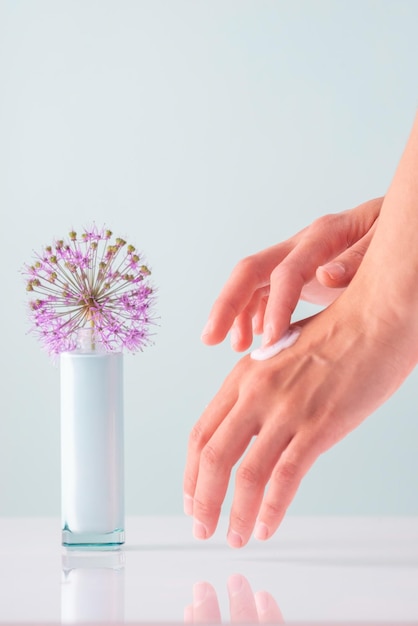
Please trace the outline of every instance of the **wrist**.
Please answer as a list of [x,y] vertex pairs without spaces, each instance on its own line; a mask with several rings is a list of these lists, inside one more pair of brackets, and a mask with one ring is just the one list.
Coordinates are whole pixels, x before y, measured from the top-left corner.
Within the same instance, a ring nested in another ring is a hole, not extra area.
[[374,270],[366,263],[359,271],[355,278],[339,299],[343,307],[343,314],[348,324],[353,325],[362,335],[373,343],[381,345],[382,353],[385,353],[396,362],[400,374],[404,377],[418,364],[418,273],[399,277],[391,275],[391,271],[386,269],[386,265]]

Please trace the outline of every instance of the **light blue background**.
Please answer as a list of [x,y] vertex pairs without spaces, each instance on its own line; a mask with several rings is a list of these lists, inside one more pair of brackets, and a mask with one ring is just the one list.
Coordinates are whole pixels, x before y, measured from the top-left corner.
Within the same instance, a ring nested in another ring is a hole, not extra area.
[[[417,104],[418,48],[418,3],[413,0],[282,1],[262,0],[36,1],[0,0],[0,173],[2,306],[2,377],[0,435],[0,515],[59,514],[60,504],[59,437],[59,373],[27,331],[24,284],[19,270],[35,249],[95,220],[129,239],[146,253],[158,288],[161,323],[154,346],[142,354],[126,357],[126,468],[128,514],[181,513],[182,479],[188,432],[238,357],[227,346],[205,348],[198,339],[210,306],[235,263],[243,256],[283,239],[322,214],[345,209],[385,192],[407,137]],[[415,371],[399,392],[357,430],[318,461],[302,485],[290,511],[300,514],[418,514],[418,460],[417,375]]]

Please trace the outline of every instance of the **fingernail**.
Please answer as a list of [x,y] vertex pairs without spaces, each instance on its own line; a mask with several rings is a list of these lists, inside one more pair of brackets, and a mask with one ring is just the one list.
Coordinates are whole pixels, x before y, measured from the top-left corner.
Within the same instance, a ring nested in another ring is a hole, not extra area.
[[230,546],[234,548],[238,548],[242,547],[243,543],[243,540],[241,535],[235,531],[231,529],[230,529],[227,536],[227,540]]
[[256,606],[257,606],[257,610],[262,613],[266,613],[269,608],[270,602],[270,598],[267,592],[258,592],[255,596]]
[[193,514],[193,499],[190,495],[184,494],[183,498],[184,512],[187,516],[192,516]]
[[269,323],[264,329],[264,331],[262,341],[262,345],[263,347],[267,346],[271,343],[273,336],[273,329],[272,327]]
[[208,531],[206,526],[201,522],[195,519],[194,518],[193,527],[193,534],[196,539],[206,539],[208,535]]
[[207,591],[208,587],[207,583],[203,582],[198,582],[193,585],[193,602],[195,606],[203,603],[207,595]]
[[193,616],[194,618],[193,611],[193,605],[187,605],[184,610],[183,616],[183,620],[185,624],[192,624],[194,623]]
[[342,263],[338,262],[331,262],[331,263],[321,266],[321,269],[328,273],[328,274],[332,279],[336,279],[340,278],[345,274],[346,270],[345,266]]
[[209,319],[202,330],[201,337],[202,339],[206,336],[210,334],[212,331],[213,325],[211,321]]
[[233,327],[231,331],[231,343],[232,347],[233,347],[237,346],[240,340],[240,334],[237,328]]
[[255,528],[254,533],[254,537],[259,540],[263,541],[267,539],[269,535],[269,531],[267,526],[265,523],[261,522],[257,522]]
[[237,595],[241,591],[243,583],[243,577],[239,574],[234,574],[229,577],[228,582],[228,589],[230,594],[233,595]]

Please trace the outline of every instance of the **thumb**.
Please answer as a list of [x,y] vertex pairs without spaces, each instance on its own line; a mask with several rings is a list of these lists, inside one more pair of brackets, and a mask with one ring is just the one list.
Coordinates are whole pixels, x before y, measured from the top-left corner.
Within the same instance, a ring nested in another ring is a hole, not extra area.
[[339,288],[346,287],[351,281],[358,269],[362,261],[372,239],[375,229],[375,223],[367,234],[345,251],[326,264],[318,267],[316,271],[316,278],[325,287]]

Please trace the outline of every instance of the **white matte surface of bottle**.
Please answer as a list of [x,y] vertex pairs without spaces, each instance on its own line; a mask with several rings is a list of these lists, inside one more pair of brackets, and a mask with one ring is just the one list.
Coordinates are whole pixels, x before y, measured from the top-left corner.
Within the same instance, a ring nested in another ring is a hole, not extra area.
[[87,347],[83,344],[75,350],[61,354],[61,476],[62,498],[62,542],[64,546],[82,547],[115,548],[124,542],[124,463],[123,392],[123,357],[121,353],[106,352],[95,344],[92,350],[87,341]]

